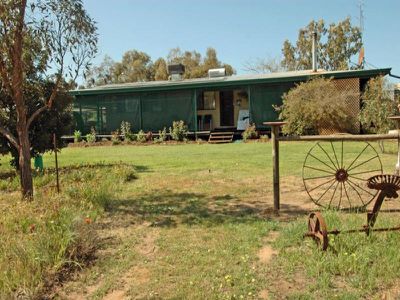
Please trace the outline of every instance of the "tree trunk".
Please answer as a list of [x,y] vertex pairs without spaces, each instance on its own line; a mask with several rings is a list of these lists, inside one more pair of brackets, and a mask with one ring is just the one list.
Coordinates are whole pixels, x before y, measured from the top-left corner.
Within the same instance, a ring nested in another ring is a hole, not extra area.
[[19,165],[20,175],[21,187],[22,197],[28,200],[33,200],[33,185],[31,165],[30,144],[29,140],[28,131],[26,127],[18,130],[19,138]]

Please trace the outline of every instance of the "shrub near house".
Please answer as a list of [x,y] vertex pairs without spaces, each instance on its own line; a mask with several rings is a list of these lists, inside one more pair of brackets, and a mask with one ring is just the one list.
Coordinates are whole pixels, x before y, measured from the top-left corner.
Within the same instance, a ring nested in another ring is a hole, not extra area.
[[283,128],[283,132],[287,134],[295,134],[299,135],[306,134],[322,133],[326,128],[331,129],[337,132],[354,132],[354,119],[348,114],[348,99],[358,95],[349,89],[345,89],[339,90],[335,85],[332,79],[316,78],[309,81],[299,84],[283,96],[283,105],[275,108],[280,112],[280,118],[288,123]]

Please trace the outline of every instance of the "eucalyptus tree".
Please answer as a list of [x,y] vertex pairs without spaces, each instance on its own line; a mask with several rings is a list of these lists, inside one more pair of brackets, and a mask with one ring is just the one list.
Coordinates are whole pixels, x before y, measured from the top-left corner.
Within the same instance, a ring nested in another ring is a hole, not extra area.
[[[9,108],[5,106],[0,107],[0,133],[18,153],[18,161],[22,196],[29,199],[33,199],[33,186],[31,164],[31,143],[29,137],[33,122],[46,111],[52,108],[63,81],[76,80],[82,70],[88,67],[91,59],[97,52],[97,37],[95,21],[86,13],[81,0],[1,0],[0,5],[0,64],[1,92],[9,98],[15,110],[16,117],[14,129],[12,123],[7,123],[6,115]],[[33,106],[32,99],[28,96],[33,89],[40,100]],[[48,80],[52,80],[53,86],[48,91]]]
[[311,50],[312,46],[312,36],[313,32],[317,32],[318,66],[326,70],[342,70],[357,67],[351,64],[351,58],[358,54],[362,46],[362,36],[359,27],[351,25],[350,17],[346,19],[337,23],[332,23],[327,26],[324,20],[315,21],[311,21],[306,27],[299,30],[297,41],[293,45],[288,39],[284,42],[282,50],[283,59],[281,65],[287,70],[298,70],[311,69],[312,65],[312,55]]

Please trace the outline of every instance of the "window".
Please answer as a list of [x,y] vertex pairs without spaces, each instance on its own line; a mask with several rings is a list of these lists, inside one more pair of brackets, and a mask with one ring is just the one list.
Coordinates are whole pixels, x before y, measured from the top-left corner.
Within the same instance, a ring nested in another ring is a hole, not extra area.
[[197,101],[197,110],[215,110],[216,106],[216,96],[217,92],[215,91],[204,91],[198,96]]

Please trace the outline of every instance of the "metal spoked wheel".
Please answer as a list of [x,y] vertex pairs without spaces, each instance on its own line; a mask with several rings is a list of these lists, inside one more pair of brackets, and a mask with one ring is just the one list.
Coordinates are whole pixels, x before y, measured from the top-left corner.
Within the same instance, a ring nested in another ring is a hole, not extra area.
[[324,208],[351,209],[362,208],[369,204],[374,198],[378,191],[370,190],[367,186],[367,182],[368,178],[375,174],[382,174],[382,164],[378,154],[374,148],[367,142],[352,143],[351,146],[347,146],[341,141],[336,142],[317,142],[308,152],[303,165],[303,182],[306,190],[309,196],[314,203]]

